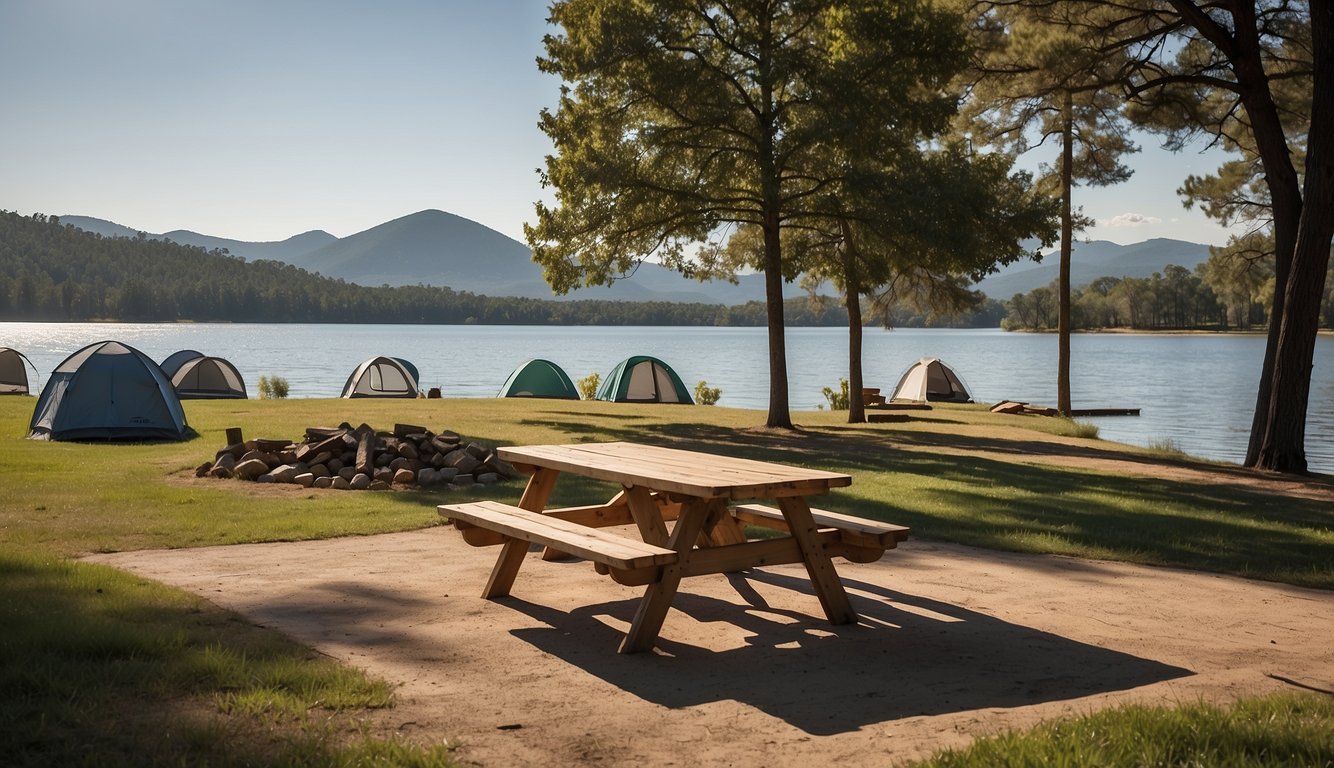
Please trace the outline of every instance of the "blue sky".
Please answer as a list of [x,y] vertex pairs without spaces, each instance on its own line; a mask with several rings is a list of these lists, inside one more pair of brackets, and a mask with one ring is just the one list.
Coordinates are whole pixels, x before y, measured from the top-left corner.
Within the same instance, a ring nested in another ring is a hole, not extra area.
[[[472,219],[518,239],[542,192],[536,172],[551,145],[536,127],[539,109],[554,103],[559,83],[535,69],[548,14],[545,0],[384,0],[375,3],[340,0],[0,0],[0,208],[13,211],[95,216],[151,232],[185,229],[244,241],[280,240],[314,228],[345,236],[423,209],[438,208]],[[1197,211],[1184,210],[1174,191],[1188,173],[1207,173],[1219,165],[1220,154],[1164,153],[1146,136],[1144,152],[1129,159],[1137,173],[1130,182],[1107,189],[1078,189],[1075,202],[1100,223],[1085,236],[1127,243],[1159,236],[1219,244],[1227,234]]]

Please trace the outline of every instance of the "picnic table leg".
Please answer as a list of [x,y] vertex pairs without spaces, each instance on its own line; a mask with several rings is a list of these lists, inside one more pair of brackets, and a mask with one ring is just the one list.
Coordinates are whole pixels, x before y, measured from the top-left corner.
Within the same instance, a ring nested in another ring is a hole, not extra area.
[[[663,567],[660,580],[649,585],[638,607],[630,628],[619,649],[619,653],[632,653],[651,650],[662,626],[681,579],[682,563],[680,559],[675,563]],[[711,511],[710,502],[703,500],[689,500],[683,504],[680,514],[666,546],[679,552],[681,558],[687,558],[696,539]]]
[[854,623],[859,619],[849,603],[846,591],[832,563],[822,547],[817,536],[817,529],[809,506],[803,497],[786,497],[778,500],[779,505],[790,528],[790,532],[800,548],[809,577],[829,621],[834,625]]
[[[528,548],[528,542],[516,539],[508,539],[502,546],[500,554],[484,589],[481,597],[488,599],[505,596],[509,594]],[[539,468],[530,478],[518,506],[526,510],[539,512],[544,509],[559,472],[551,469]]]
[[625,488],[625,497],[642,538],[646,543],[673,548],[668,542],[669,538],[666,526],[656,502],[647,488],[640,486]]

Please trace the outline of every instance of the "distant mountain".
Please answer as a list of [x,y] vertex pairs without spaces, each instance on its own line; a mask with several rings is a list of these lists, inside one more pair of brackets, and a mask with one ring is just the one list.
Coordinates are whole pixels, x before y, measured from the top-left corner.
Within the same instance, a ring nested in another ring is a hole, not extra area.
[[[431,285],[486,295],[549,299],[695,302],[732,305],[765,298],[761,275],[742,275],[736,285],[722,281],[702,283],[684,278],[678,273],[653,263],[645,263],[630,276],[612,285],[578,289],[563,297],[555,297],[525,245],[474,221],[438,210],[425,210],[340,239],[322,231],[309,232],[277,243],[250,243],[181,230],[147,236],[212,249],[222,249],[248,260],[271,259],[286,262],[313,272],[367,286]],[[135,237],[139,230],[86,216],[61,216],[61,222],[106,236]],[[784,290],[787,298],[801,297],[805,293],[794,284]]]
[[[657,264],[644,263],[630,276],[609,287],[581,288],[563,297],[554,297],[526,245],[481,224],[440,210],[424,210],[340,239],[319,229],[276,242],[245,242],[180,230],[147,236],[212,249],[224,249],[249,261],[269,259],[292,264],[312,272],[366,286],[430,285],[498,297],[694,302],[735,305],[764,299],[763,275],[742,275],[737,283],[693,281]],[[1101,276],[1147,277],[1172,263],[1191,269],[1208,258],[1208,246],[1165,238],[1124,246],[1105,241],[1076,242],[1072,264],[1072,284],[1081,286]],[[1055,281],[1058,272],[1057,255],[1050,254],[1040,263],[1025,261],[1005,267],[976,285],[989,296],[1000,301]],[[135,237],[138,231],[112,222],[83,216],[61,216],[60,222],[106,236]],[[787,284],[784,293],[788,299],[805,295],[796,284]]]
[[[1209,257],[1209,245],[1163,238],[1159,238],[1128,245],[1121,245],[1107,241],[1076,242],[1072,250],[1071,267],[1071,283],[1073,287],[1083,286],[1103,276],[1146,278],[1172,264],[1192,270]],[[1005,301],[1016,295],[1050,284],[1059,277],[1059,252],[1048,251],[1040,263],[1026,260],[1008,266],[977,283],[975,287],[994,299]]]
[[[248,261],[266,259],[296,264],[296,259],[337,239],[333,234],[318,230],[297,235],[282,241],[270,242],[249,242],[204,235],[186,230],[177,230],[161,234],[145,233],[149,238],[169,241],[184,245],[198,246],[210,250],[225,250]],[[72,225],[79,229],[107,237],[136,237],[140,231],[110,221],[84,216],[59,216],[61,224]]]

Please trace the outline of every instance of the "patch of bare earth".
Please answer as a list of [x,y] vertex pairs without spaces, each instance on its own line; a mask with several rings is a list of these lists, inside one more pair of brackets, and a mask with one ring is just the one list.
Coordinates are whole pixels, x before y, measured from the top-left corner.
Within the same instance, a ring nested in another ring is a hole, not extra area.
[[911,541],[872,564],[837,563],[861,622],[852,626],[828,625],[799,565],[686,580],[653,654],[617,655],[616,648],[643,591],[600,578],[586,562],[544,562],[531,551],[510,597],[492,601],[478,598],[497,550],[469,547],[448,527],[413,532],[335,540],[96,555],[90,558],[184,588],[397,685],[398,706],[388,715],[390,728],[421,742],[457,741],[461,760],[480,765],[729,765],[734,766],[879,765],[919,757],[988,733],[1126,702],[1173,704],[1200,699],[1223,700],[1292,687],[1334,688],[1334,646],[1327,641],[1334,614],[1332,593],[1214,575],[1050,556],[1033,556]]

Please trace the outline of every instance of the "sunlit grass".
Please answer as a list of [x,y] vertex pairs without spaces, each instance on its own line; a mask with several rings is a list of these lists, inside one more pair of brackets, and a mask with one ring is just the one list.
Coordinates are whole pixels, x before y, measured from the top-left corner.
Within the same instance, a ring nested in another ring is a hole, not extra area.
[[1141,766],[1234,766],[1286,768],[1294,766],[1328,766],[1334,764],[1334,697],[1311,694],[1290,694],[1248,699],[1226,706],[1197,703],[1176,708],[1125,706],[1042,725],[1030,730],[981,739],[964,749],[946,751],[918,764],[917,768],[1005,768],[1061,766],[1098,766],[1102,768],[1137,768]]
[[[0,495],[0,719],[0,752],[11,765],[95,764],[100,765],[447,765],[449,745],[411,743],[374,724],[393,698],[385,685],[180,591],[69,558],[91,552],[307,539],[407,530],[440,524],[435,505],[477,495],[447,488],[379,493],[324,491],[195,478],[193,470],[223,446],[227,427],[241,427],[248,437],[295,439],[309,426],[412,423],[492,444],[637,440],[848,472],[855,483],[817,501],[820,506],[911,526],[914,537],[996,548],[1185,567],[1334,589],[1334,511],[1321,502],[1245,489],[1241,485],[1171,481],[1126,471],[1104,472],[1067,465],[1064,456],[1090,456],[1146,465],[1192,459],[1098,441],[1069,419],[991,415],[983,406],[941,407],[893,425],[848,425],[845,413],[798,413],[799,434],[756,429],[763,414],[744,410],[497,399],[390,401],[297,400],[188,402],[187,416],[201,436],[188,442],[142,445],[46,443],[23,440],[33,399],[0,397],[0,458],[6,494]],[[614,490],[590,480],[560,484],[553,504],[603,501]],[[521,483],[511,482],[480,492],[490,498],[517,500]],[[1227,711],[1201,715],[1230,728]]]

